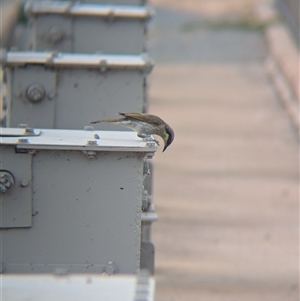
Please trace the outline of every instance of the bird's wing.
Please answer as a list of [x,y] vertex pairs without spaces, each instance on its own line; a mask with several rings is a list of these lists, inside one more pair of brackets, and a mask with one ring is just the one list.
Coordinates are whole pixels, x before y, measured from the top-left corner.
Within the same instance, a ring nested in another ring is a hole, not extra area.
[[118,113],[121,115],[129,119],[139,120],[145,122],[150,123],[154,125],[160,125],[164,124],[164,121],[160,118],[157,116],[151,114],[133,113]]

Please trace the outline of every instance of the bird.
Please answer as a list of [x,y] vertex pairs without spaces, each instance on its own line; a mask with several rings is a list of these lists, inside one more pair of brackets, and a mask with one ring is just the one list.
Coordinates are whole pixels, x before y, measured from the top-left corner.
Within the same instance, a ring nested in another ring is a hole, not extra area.
[[175,134],[172,128],[163,120],[158,116],[146,113],[125,113],[119,112],[118,114],[122,116],[122,117],[114,119],[110,119],[90,121],[89,124],[105,123],[109,123],[121,125],[125,127],[129,128],[135,131],[140,138],[149,139],[154,140],[159,146],[159,142],[151,137],[151,135],[157,135],[161,137],[164,141],[164,145],[163,152],[170,146],[174,139]]

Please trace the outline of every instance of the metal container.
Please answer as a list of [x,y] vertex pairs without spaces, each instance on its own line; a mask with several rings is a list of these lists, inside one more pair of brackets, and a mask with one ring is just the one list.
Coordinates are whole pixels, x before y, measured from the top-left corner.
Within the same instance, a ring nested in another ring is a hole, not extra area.
[[[156,149],[155,142],[139,139],[134,132],[78,130],[43,130],[28,128],[1,128],[1,165],[0,178],[1,206],[1,256],[3,273],[43,273],[52,272],[59,268],[71,273],[136,273],[140,267],[141,230],[143,198],[144,162],[153,156]],[[146,215],[143,221],[147,221]]]
[[139,54],[146,51],[146,36],[148,20],[153,16],[153,10],[148,7],[142,6],[119,6],[81,3],[70,1],[29,1],[25,8],[30,21],[29,24],[29,42],[26,49],[36,51],[53,50],[70,53],[91,53],[114,54]]
[[[146,97],[146,76],[152,70],[154,63],[147,55],[107,55],[65,54],[53,52],[8,52],[2,56],[2,63],[5,67],[5,79],[7,86],[7,116],[6,127],[16,127],[20,124],[26,124],[32,127],[70,129],[82,129],[91,120],[115,117],[116,113],[124,111],[145,112],[147,104]],[[101,124],[101,129],[113,129],[110,125]],[[119,126],[114,129],[123,130],[124,128]]]

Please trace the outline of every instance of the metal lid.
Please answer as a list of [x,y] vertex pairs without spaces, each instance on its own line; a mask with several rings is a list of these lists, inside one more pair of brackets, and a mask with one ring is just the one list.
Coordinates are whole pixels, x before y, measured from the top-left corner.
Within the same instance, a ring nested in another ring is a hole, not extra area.
[[140,300],[141,301],[153,301],[155,293],[155,283],[154,278],[145,273],[137,275],[115,275],[109,278],[107,275],[87,274],[75,274],[65,275],[65,271],[72,265],[59,264],[56,271],[57,275],[49,274],[41,274],[37,275],[31,274],[26,275],[18,274],[5,274],[1,275],[1,295],[3,295],[3,300],[9,301],[24,300],[38,301],[43,300],[50,300],[63,301],[67,299],[75,301],[89,300],[90,301],[103,300],[126,301]]
[[109,5],[87,4],[75,3],[71,1],[36,1],[32,2],[28,2],[25,8],[26,13],[30,15],[43,14],[61,14],[81,16],[91,16],[107,18],[111,20],[115,18],[126,18],[143,19],[147,19],[152,18],[154,14],[154,10],[146,6],[142,7],[138,6],[129,6]]
[[[0,132],[1,136],[0,145],[13,145],[17,147],[17,149],[41,149],[64,150],[108,151],[120,151],[124,152],[128,151],[153,153],[157,149],[155,141],[146,141],[138,137],[135,132],[113,131],[68,130],[48,129],[31,129],[31,133],[27,135],[23,134],[25,129],[15,128],[8,128],[10,129],[1,128]],[[33,131],[36,135],[32,135]]]
[[146,72],[150,72],[154,66],[154,62],[147,54],[135,55],[111,55],[66,53],[50,52],[34,52],[30,51],[14,52],[5,52],[0,58],[2,63],[7,66],[12,65],[23,66],[29,64],[38,64],[56,67],[85,68],[98,68],[102,71],[106,71],[108,69],[138,69]]

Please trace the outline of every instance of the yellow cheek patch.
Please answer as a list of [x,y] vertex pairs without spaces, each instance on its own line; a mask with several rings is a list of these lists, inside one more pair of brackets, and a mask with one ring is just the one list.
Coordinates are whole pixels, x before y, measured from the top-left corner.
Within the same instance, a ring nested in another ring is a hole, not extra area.
[[169,138],[169,134],[166,133],[165,136],[164,142],[166,143],[167,142]]

